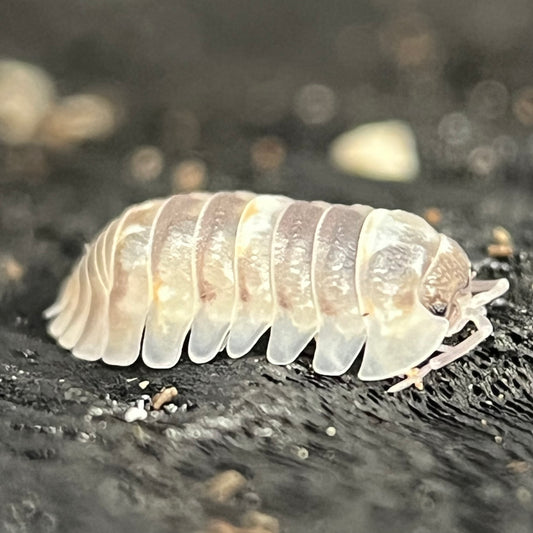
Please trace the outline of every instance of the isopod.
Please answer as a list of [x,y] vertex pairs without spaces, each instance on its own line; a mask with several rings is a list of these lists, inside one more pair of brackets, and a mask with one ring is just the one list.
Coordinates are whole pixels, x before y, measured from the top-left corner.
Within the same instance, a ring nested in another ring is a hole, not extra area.
[[[94,239],[63,284],[56,302],[44,312],[51,337],[79,358],[123,366],[132,364],[141,352],[144,363],[151,368],[170,368],[178,362],[189,330],[188,354],[193,363],[207,363],[223,350],[234,359],[247,353],[270,327],[267,360],[277,365],[291,364],[314,337],[317,341],[312,366],[319,375],[340,375],[348,371],[360,352],[364,351],[358,377],[367,381],[408,376],[389,391],[397,391],[419,382],[430,370],[441,368],[472,350],[494,331],[486,315],[485,305],[508,290],[507,279],[481,281],[474,278],[467,255],[456,242],[435,230],[421,218],[401,210],[376,209],[358,204],[351,206],[293,200],[283,196],[239,192],[193,193],[148,201],[128,208]],[[443,340],[462,330],[471,321],[477,329],[457,345],[443,344]],[[440,352],[418,369],[434,352]]]

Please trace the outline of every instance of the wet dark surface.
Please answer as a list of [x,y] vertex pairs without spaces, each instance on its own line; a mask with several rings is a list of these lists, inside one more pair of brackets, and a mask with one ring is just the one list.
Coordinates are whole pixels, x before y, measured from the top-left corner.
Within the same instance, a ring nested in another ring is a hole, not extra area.
[[[1,148],[0,189],[0,251],[13,257],[24,271],[21,279],[0,279],[0,532],[203,532],[215,516],[237,524],[246,510],[258,509],[279,519],[282,532],[377,532],[393,528],[399,532],[529,532],[533,522],[533,208],[531,127],[516,117],[514,98],[533,78],[527,71],[533,51],[529,44],[533,10],[527,2],[452,3],[428,3],[420,14],[385,3],[359,4],[341,1],[337,12],[314,2],[307,8],[295,2],[215,7],[215,3],[127,3],[118,14],[104,2],[89,9],[84,2],[57,2],[50,11],[35,2],[2,2],[0,54],[36,63],[49,71],[65,94],[103,81],[119,88],[127,110],[123,125],[109,140],[62,152],[44,151],[36,168],[25,147]],[[197,366],[186,360],[170,371],[154,371],[138,363],[125,370],[77,360],[47,337],[41,311],[53,301],[60,282],[84,246],[105,223],[132,202],[171,192],[168,170],[154,181],[139,183],[129,176],[127,160],[133,149],[144,142],[160,147],[168,162],[196,156],[208,164],[210,190],[242,188],[287,194],[298,198],[402,208],[420,214],[433,205],[442,211],[438,229],[462,243],[482,279],[505,277],[511,281],[511,291],[488,309],[496,333],[470,355],[428,377],[425,390],[385,394],[392,382],[362,383],[354,369],[340,379],[317,376],[311,370],[312,346],[289,368],[266,364],[264,338],[247,358],[232,361],[222,354],[213,363]],[[415,183],[376,183],[339,174],[327,161],[328,142],[352,124],[397,117],[408,120],[417,135],[424,169]],[[405,70],[379,46],[380,34],[413,12],[436,43],[435,61]],[[324,84],[337,96],[337,112],[329,122],[314,127],[303,122],[290,107],[299,87],[312,82]],[[245,490],[224,506],[207,503],[198,484],[227,469],[239,470],[249,481]],[[150,412],[146,421],[125,423],[124,411],[143,394],[153,395],[164,385],[178,387],[177,412]],[[452,156],[436,132],[443,115],[457,110],[469,118],[473,132],[468,143]],[[262,172],[250,163],[250,146],[263,135],[276,135],[286,148],[286,159],[276,171]],[[166,117],[173,106],[192,111],[201,127],[199,139],[170,143]],[[503,134],[512,140],[513,153],[483,173],[467,156],[479,145],[488,146]],[[474,89],[487,78],[504,84],[508,92],[500,115],[479,114]],[[358,52],[333,60],[336,36],[350,24],[361,25],[364,53]],[[503,225],[514,239],[513,256],[503,259],[486,257],[493,227]],[[13,168],[13,151],[23,163]]]

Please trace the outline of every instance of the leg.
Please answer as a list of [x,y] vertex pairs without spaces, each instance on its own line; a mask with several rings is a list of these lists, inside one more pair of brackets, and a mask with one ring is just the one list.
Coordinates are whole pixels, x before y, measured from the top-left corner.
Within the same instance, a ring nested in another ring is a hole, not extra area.
[[470,306],[476,308],[487,304],[505,293],[509,288],[509,283],[507,279],[503,278],[496,280],[473,280],[471,283],[471,289],[473,293],[477,293],[472,298]]
[[[420,383],[423,377],[425,377],[431,370],[435,370],[443,367],[458,359],[469,352],[489,336],[493,330],[492,325],[486,317],[481,315],[478,315],[471,318],[477,327],[477,331],[473,332],[469,337],[457,345],[452,347],[446,347],[441,354],[434,357],[415,373],[388,389],[387,392],[398,392],[414,384]],[[441,350],[445,345],[438,349]]]

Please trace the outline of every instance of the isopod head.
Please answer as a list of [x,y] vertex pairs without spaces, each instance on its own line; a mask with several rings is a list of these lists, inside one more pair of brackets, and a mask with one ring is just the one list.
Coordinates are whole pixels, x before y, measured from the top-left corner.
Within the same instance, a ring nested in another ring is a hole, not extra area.
[[[485,304],[505,292],[509,286],[507,280],[477,282],[473,279],[469,258],[456,242],[437,232],[419,217],[403,211],[389,211],[378,209],[369,214],[362,233],[358,259],[358,291],[368,335],[364,358],[358,376],[363,380],[380,380],[407,374],[438,350],[444,353],[427,363],[431,369],[444,366],[443,362],[460,357],[492,332],[492,327],[485,316]],[[478,330],[469,342],[452,347],[443,344],[443,339],[461,330],[470,321],[474,322]]]

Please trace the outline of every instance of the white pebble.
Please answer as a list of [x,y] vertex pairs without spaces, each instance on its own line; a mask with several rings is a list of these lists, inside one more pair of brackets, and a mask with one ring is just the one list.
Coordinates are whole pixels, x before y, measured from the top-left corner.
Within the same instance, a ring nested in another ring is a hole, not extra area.
[[303,460],[306,460],[309,456],[309,451],[304,447],[298,447],[296,452],[298,457]]
[[55,90],[53,82],[47,73],[34,65],[14,60],[1,60],[0,65],[0,139],[7,144],[16,145],[27,143],[33,140],[41,122],[49,111],[55,98]]
[[328,426],[330,427],[326,428],[326,435],[332,437],[336,435],[336,428],[332,426]]
[[342,134],[333,141],[330,147],[330,157],[334,165],[344,172],[376,180],[401,181],[410,181],[417,177],[420,167],[415,138],[412,130],[406,122],[392,120],[383,122],[365,124]]
[[103,411],[100,407],[94,406],[90,406],[88,410],[88,414],[91,416],[95,416],[98,417],[103,415]]
[[77,94],[65,97],[55,105],[40,126],[39,139],[48,146],[55,147],[62,147],[92,139],[102,139],[108,137],[116,129],[118,118],[118,112],[112,102],[102,95],[86,93],[88,94]]
[[147,416],[147,411],[138,407],[131,407],[127,409],[124,415],[124,420],[129,423],[139,420],[144,420]]
[[176,404],[172,403],[168,404],[163,406],[164,411],[168,414],[173,414],[178,411],[178,407]]
[[143,390],[145,390],[148,386],[150,382],[147,380],[143,380],[137,385]]
[[254,435],[261,438],[267,438],[272,436],[273,434],[273,429],[269,427],[266,427],[262,428],[258,428],[254,429]]
[[91,438],[89,434],[85,432],[80,432],[77,436],[77,440],[80,442],[88,442],[90,439]]
[[172,440],[177,440],[179,439],[180,433],[177,429],[170,427],[165,429],[163,433],[164,433],[166,437]]

